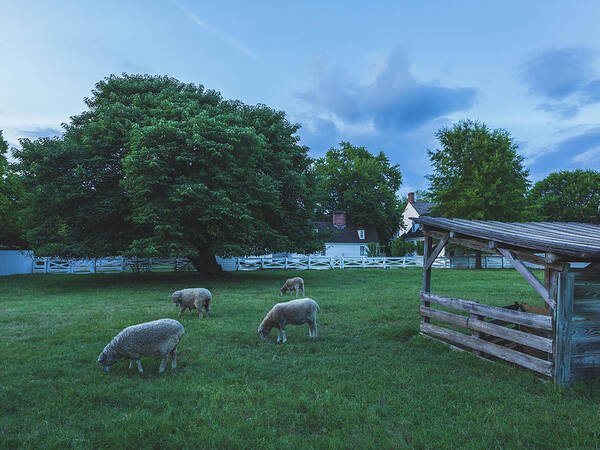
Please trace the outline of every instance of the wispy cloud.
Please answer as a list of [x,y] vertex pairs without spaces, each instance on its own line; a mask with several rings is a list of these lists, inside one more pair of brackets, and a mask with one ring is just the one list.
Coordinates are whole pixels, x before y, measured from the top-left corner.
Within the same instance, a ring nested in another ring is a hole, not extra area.
[[575,117],[583,106],[600,102],[600,82],[595,69],[596,51],[579,47],[544,50],[533,54],[520,66],[520,77],[532,94],[547,101],[537,106],[540,109],[555,114],[563,118],[568,119]]
[[202,20],[195,14],[189,10],[179,2],[176,0],[171,1],[194,22],[206,31],[220,38],[239,50],[246,55],[258,61],[257,56],[249,48],[232,36],[216,28]]

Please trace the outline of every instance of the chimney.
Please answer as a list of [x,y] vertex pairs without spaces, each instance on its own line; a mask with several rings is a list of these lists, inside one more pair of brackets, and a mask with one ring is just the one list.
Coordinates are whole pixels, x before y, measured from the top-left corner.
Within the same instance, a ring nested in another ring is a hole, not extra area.
[[408,192],[408,201],[409,203],[413,203],[415,200],[415,194],[414,192],[410,192],[409,194]]
[[346,225],[346,211],[334,211],[332,214],[333,225],[338,228],[344,228]]

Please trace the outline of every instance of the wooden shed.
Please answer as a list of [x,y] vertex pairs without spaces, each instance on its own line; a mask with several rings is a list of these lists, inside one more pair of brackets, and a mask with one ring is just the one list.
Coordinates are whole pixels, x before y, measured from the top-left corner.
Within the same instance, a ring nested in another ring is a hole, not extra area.
[[[422,225],[425,236],[425,244],[420,313],[422,318],[421,333],[485,357],[502,359],[552,378],[559,385],[600,375],[600,226],[580,223],[516,223],[438,218],[423,216],[414,220]],[[512,303],[502,308],[474,301],[437,295],[431,292],[431,265],[447,243],[454,243],[478,251],[504,256],[544,300],[545,308],[528,305],[518,299],[506,299]],[[544,283],[539,280],[524,263],[531,263],[545,269]],[[440,240],[434,248],[434,239]]]

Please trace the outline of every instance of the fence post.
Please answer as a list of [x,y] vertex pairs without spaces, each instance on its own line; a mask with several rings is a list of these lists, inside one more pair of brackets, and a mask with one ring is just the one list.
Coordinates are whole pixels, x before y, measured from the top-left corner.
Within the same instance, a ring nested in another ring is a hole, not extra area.
[[239,271],[239,257],[236,257],[235,262],[235,271]]
[[285,257],[284,268],[287,269],[288,269],[288,258],[287,256]]
[[122,257],[121,266],[121,272],[125,272],[125,268],[126,262],[125,257]]
[[264,256],[261,256],[261,269],[264,269]]
[[311,256],[309,253],[308,258],[308,264],[307,269],[310,270],[311,268]]
[[47,274],[48,272],[49,265],[49,261],[48,257],[45,257],[44,260],[44,273]]
[[387,268],[387,263],[385,255],[383,258],[383,267],[384,269]]
[[365,268],[365,256],[362,256],[362,265],[361,263],[362,268]]
[[340,269],[344,269],[344,257],[343,255],[339,257],[340,259]]
[[93,261],[91,269],[92,269],[92,273],[96,273],[96,261],[97,261],[95,257],[93,260]]

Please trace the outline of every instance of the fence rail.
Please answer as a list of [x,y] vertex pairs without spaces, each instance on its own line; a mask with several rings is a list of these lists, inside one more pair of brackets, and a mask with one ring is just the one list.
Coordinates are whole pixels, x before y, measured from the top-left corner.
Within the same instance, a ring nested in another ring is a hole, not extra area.
[[[217,258],[224,271],[248,271],[274,269],[316,270],[377,268],[392,269],[416,267],[423,267],[423,256],[389,257],[352,257],[314,256],[278,257],[265,256],[259,257]],[[83,260],[47,258],[34,258],[32,273],[100,273],[193,271],[194,267],[187,258],[135,258],[114,257],[110,258],[87,259]],[[475,256],[467,257],[438,257],[433,264],[433,268],[475,268]],[[482,268],[510,268],[513,266],[501,256],[482,256]]]

